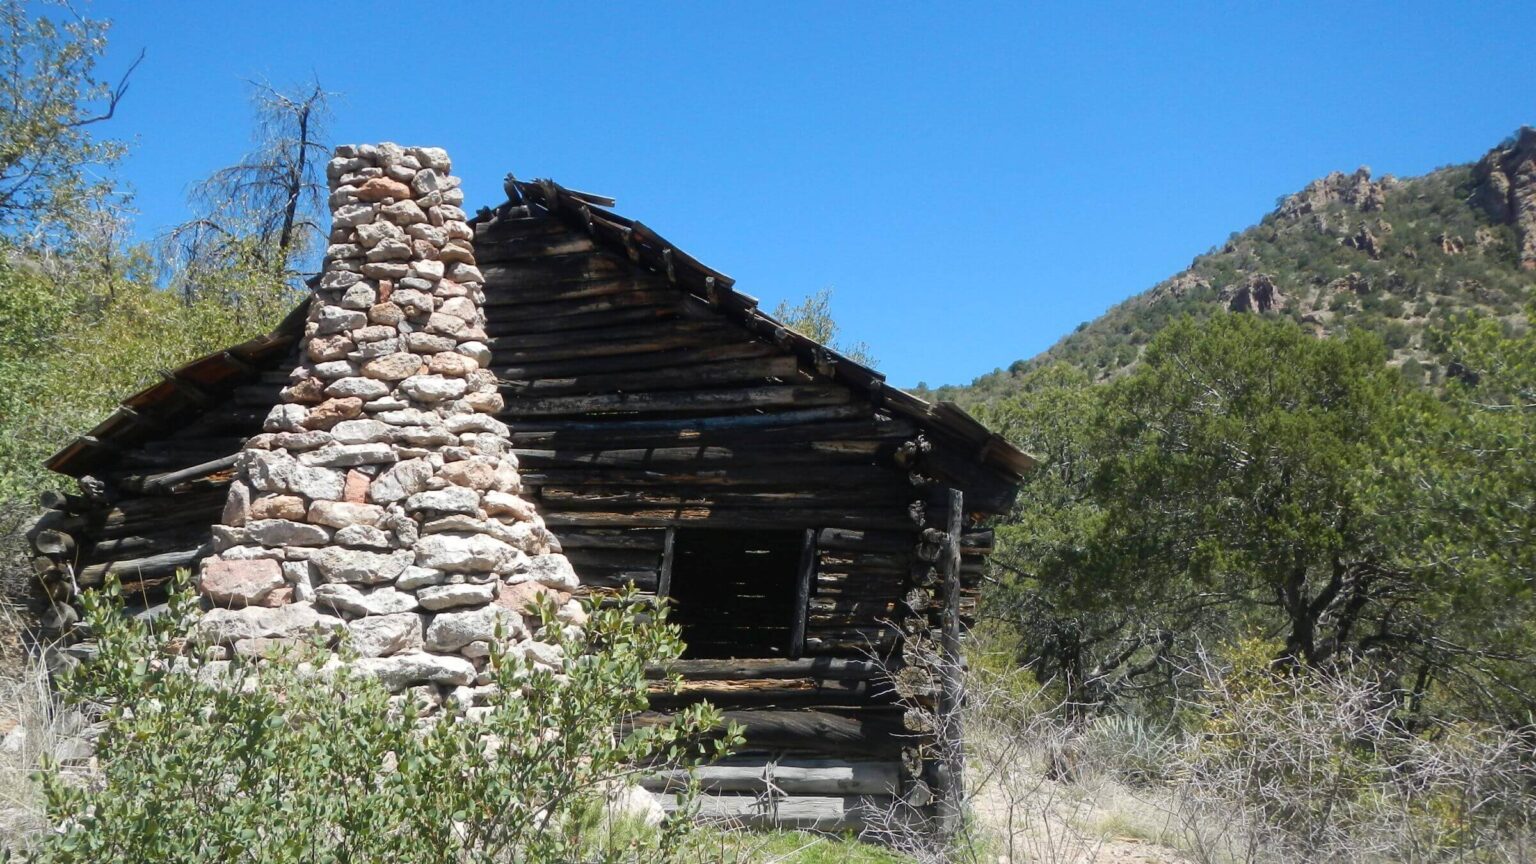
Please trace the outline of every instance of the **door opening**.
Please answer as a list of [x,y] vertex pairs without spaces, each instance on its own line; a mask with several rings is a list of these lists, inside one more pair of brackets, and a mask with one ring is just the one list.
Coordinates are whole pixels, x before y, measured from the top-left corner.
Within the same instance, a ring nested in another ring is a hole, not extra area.
[[797,571],[801,554],[802,532],[701,529],[679,529],[675,533],[670,591],[674,611],[671,619],[680,626],[686,646],[684,658],[737,658],[787,656],[795,612]]

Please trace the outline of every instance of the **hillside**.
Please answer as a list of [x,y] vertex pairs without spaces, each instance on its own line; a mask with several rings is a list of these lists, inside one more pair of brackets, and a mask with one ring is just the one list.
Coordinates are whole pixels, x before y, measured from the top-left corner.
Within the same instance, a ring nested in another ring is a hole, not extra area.
[[1536,278],[1536,130],[1527,126],[1473,163],[1446,167],[1416,178],[1373,177],[1369,169],[1329,174],[1283,200],[1257,224],[1232,235],[1225,244],[1196,257],[1186,269],[1083,324],[1043,354],[981,377],[966,387],[946,386],[922,395],[970,404],[1009,392],[1014,378],[1038,364],[1059,361],[1079,366],[1097,377],[1107,377],[1135,362],[1143,346],[1168,323],[1186,315],[1201,317],[1227,312],[1287,316],[1323,337],[1344,328],[1363,328],[1380,334],[1406,375],[1430,382],[1445,371],[1429,337],[1436,326],[1473,309],[1518,324]]

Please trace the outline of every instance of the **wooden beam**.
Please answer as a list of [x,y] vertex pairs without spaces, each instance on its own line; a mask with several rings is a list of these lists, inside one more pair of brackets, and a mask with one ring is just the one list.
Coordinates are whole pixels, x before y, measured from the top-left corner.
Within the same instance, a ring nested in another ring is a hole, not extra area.
[[882,677],[885,673],[881,665],[874,661],[821,658],[794,660],[748,658],[744,659],[705,659],[675,660],[663,665],[648,667],[646,671],[647,678],[656,679],[675,674],[686,680],[740,680],[810,678],[825,680],[866,680]]
[[807,528],[804,533],[796,580],[796,602],[788,649],[791,660],[801,658],[804,650],[810,593],[817,562],[817,529]]
[[943,574],[942,593],[943,605],[941,633],[941,691],[939,703],[941,759],[946,770],[939,796],[939,829],[943,837],[954,837],[959,830],[963,818],[964,768],[963,740],[959,713],[963,697],[963,683],[961,679],[960,610],[961,590],[960,576],[962,527],[964,518],[964,500],[961,490],[950,488],[949,493],[946,532],[948,536],[945,551],[940,561]]
[[657,590],[657,597],[664,599],[670,597],[673,570],[675,558],[675,527],[667,527],[663,543],[662,557]]
[[788,794],[869,794],[892,795],[898,790],[897,764],[892,761],[830,759],[792,759],[776,760],[749,756],[729,758],[689,771],[672,769],[641,777],[640,786],[653,791],[675,791],[688,786],[691,777],[697,776],[702,790],[708,792],[765,792],[770,788]]

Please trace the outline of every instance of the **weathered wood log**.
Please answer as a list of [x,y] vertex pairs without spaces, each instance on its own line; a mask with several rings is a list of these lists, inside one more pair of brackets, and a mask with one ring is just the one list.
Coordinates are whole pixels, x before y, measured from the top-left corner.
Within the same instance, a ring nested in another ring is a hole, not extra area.
[[526,361],[512,361],[502,354],[493,355],[492,368],[498,378],[509,381],[524,380],[559,379],[585,375],[630,372],[684,366],[694,366],[721,361],[778,356],[778,352],[771,346],[756,342],[742,341],[719,344],[685,346],[662,349],[648,348],[605,356],[557,360],[537,357]]
[[[753,529],[783,528],[784,514],[768,510],[761,511],[700,507],[679,507],[614,511],[561,511],[549,510],[544,513],[544,521],[552,530],[569,526],[592,527],[711,527]],[[854,528],[895,529],[906,521],[905,514],[888,510],[800,510],[795,515],[800,521]]]
[[851,401],[851,394],[845,388],[814,385],[765,385],[739,388],[601,394],[508,400],[500,416],[516,419],[544,417],[580,417],[608,413],[635,414],[704,414],[778,408],[800,408],[845,405]]
[[[698,802],[697,818],[750,828],[778,828],[788,830],[827,831],[857,830],[869,825],[882,825],[888,821],[883,815],[892,809],[894,799],[889,796],[789,796],[781,798],[743,794],[701,796]],[[665,793],[656,793],[663,810],[670,812],[678,807],[675,796]]]
[[32,539],[33,546],[39,552],[52,557],[65,557],[72,556],[76,549],[76,543],[74,537],[60,530],[45,529],[36,532]]
[[[168,490],[181,483],[207,477],[214,474],[232,471],[239,454],[232,453],[225,456],[177,470],[148,476],[133,484],[125,484],[146,494],[152,494]],[[227,477],[223,482],[229,482]]]
[[661,550],[665,536],[665,530],[567,530],[561,533],[560,541],[567,549],[636,549]]
[[[728,337],[724,341],[743,341],[737,329],[715,316],[702,319],[687,318],[668,322],[663,328],[650,321],[618,325],[613,324],[582,329],[529,333],[499,334],[488,324],[494,349],[505,356],[514,357],[521,353],[533,358],[561,359],[560,352],[603,343],[623,343],[648,342],[663,337],[694,336],[702,344],[717,344],[717,337]],[[575,357],[592,355],[577,353],[567,356]]]
[[[729,758],[695,769],[693,775],[704,792],[765,792],[772,789],[779,793],[810,795],[825,794],[848,795],[893,795],[899,789],[898,766],[894,761],[824,759],[789,759],[778,761],[749,758]],[[639,784],[648,790],[664,792],[680,790],[688,785],[690,776],[688,771],[669,770],[643,776]]]
[[178,569],[191,567],[212,552],[208,545],[195,548],[166,552],[141,558],[117,560],[80,568],[76,579],[81,587],[95,587],[103,584],[110,575],[126,581],[143,579],[147,577],[173,574]]
[[[778,710],[730,710],[722,712],[725,721],[742,727],[747,746],[766,749],[894,757],[907,737],[899,712],[880,709],[862,709],[849,715],[813,710],[782,711]],[[662,712],[645,712],[633,718],[633,726],[659,725],[670,721],[670,715]]]
[[866,680],[885,674],[880,665],[868,660],[836,660],[828,658],[794,660],[768,659],[685,659],[647,668],[647,678],[658,678],[673,674],[679,675],[685,680],[741,680],[807,678],[830,680]]
[[712,508],[797,510],[803,508],[861,505],[885,490],[881,485],[872,483],[860,491],[857,487],[803,491],[789,491],[784,489],[718,488],[691,488],[659,483],[650,488],[609,488],[601,486],[575,488],[547,485],[545,477],[534,475],[524,479],[525,486],[538,491],[539,498],[567,511],[594,509],[603,510],[706,507]]
[[908,553],[914,543],[914,533],[909,531],[891,532],[829,528],[823,528],[818,539],[818,547],[824,550],[847,550],[859,552],[875,552]]
[[941,760],[947,768],[946,782],[938,788],[939,828],[942,836],[951,837],[958,832],[963,815],[964,786],[963,781],[964,758],[960,711],[963,694],[961,674],[960,613],[959,604],[962,527],[965,518],[963,492],[952,488],[948,495],[946,554],[939,560],[944,578],[940,594],[943,603],[941,648],[942,664],[939,671],[941,688],[938,709]]
[[[824,684],[813,679],[770,680],[690,682],[677,689],[659,685],[652,688],[649,695],[650,707],[654,710],[669,710],[706,700],[717,707],[728,709],[756,707],[790,708],[816,706],[820,707],[861,705],[870,702],[870,688],[867,682],[830,682]],[[889,688],[881,688],[881,693],[889,693]]]
[[502,380],[501,385],[503,393],[509,399],[623,391],[661,391],[739,383],[748,384],[781,381],[793,383],[809,383],[814,379],[800,370],[798,361],[792,357],[761,357],[639,371],[519,380]]
[[[696,428],[686,424],[661,430],[627,429],[618,433],[625,448],[685,446],[768,449],[819,443],[835,448],[840,442],[856,443],[900,440],[913,433],[911,425],[903,421],[881,421],[864,412],[864,416],[855,420],[830,420],[820,416],[779,415],[779,421],[734,428]],[[514,428],[511,436],[515,446],[526,449],[542,449],[552,452],[586,449],[603,450],[615,447],[615,431],[574,427],[566,423],[541,422],[535,427]]]
[[795,602],[791,630],[789,652],[790,658],[798,658],[803,655],[809,608],[809,598],[818,563],[816,543],[818,533],[815,528],[807,528],[803,536],[800,557],[797,565]]

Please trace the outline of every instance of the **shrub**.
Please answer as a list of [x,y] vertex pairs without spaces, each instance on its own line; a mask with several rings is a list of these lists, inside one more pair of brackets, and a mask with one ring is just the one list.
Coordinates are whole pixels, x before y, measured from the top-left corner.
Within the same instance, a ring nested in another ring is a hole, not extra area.
[[360,676],[322,646],[252,662],[209,660],[187,639],[192,599],[184,589],[173,597],[169,619],[153,627],[118,614],[115,587],[85,600],[85,619],[98,642],[98,656],[65,680],[66,697],[105,721],[97,748],[103,774],[89,786],[78,786],[56,771],[42,776],[49,821],[60,827],[27,856],[37,862],[161,861],[200,862],[618,861],[667,859],[687,831],[688,820],[674,820],[656,832],[599,830],[609,799],[633,773],[655,766],[690,767],[740,740],[734,728],[718,737],[719,712],[704,704],[685,709],[659,725],[631,723],[646,706],[646,666],[678,657],[682,643],[662,612],[647,621],[630,595],[608,604],[588,603],[589,622],[581,633],[561,633],[548,604],[538,609],[546,639],[562,646],[565,659],[557,675],[505,652],[492,656],[490,697],[467,718],[451,708],[432,714],[409,693],[394,698],[375,680]]

